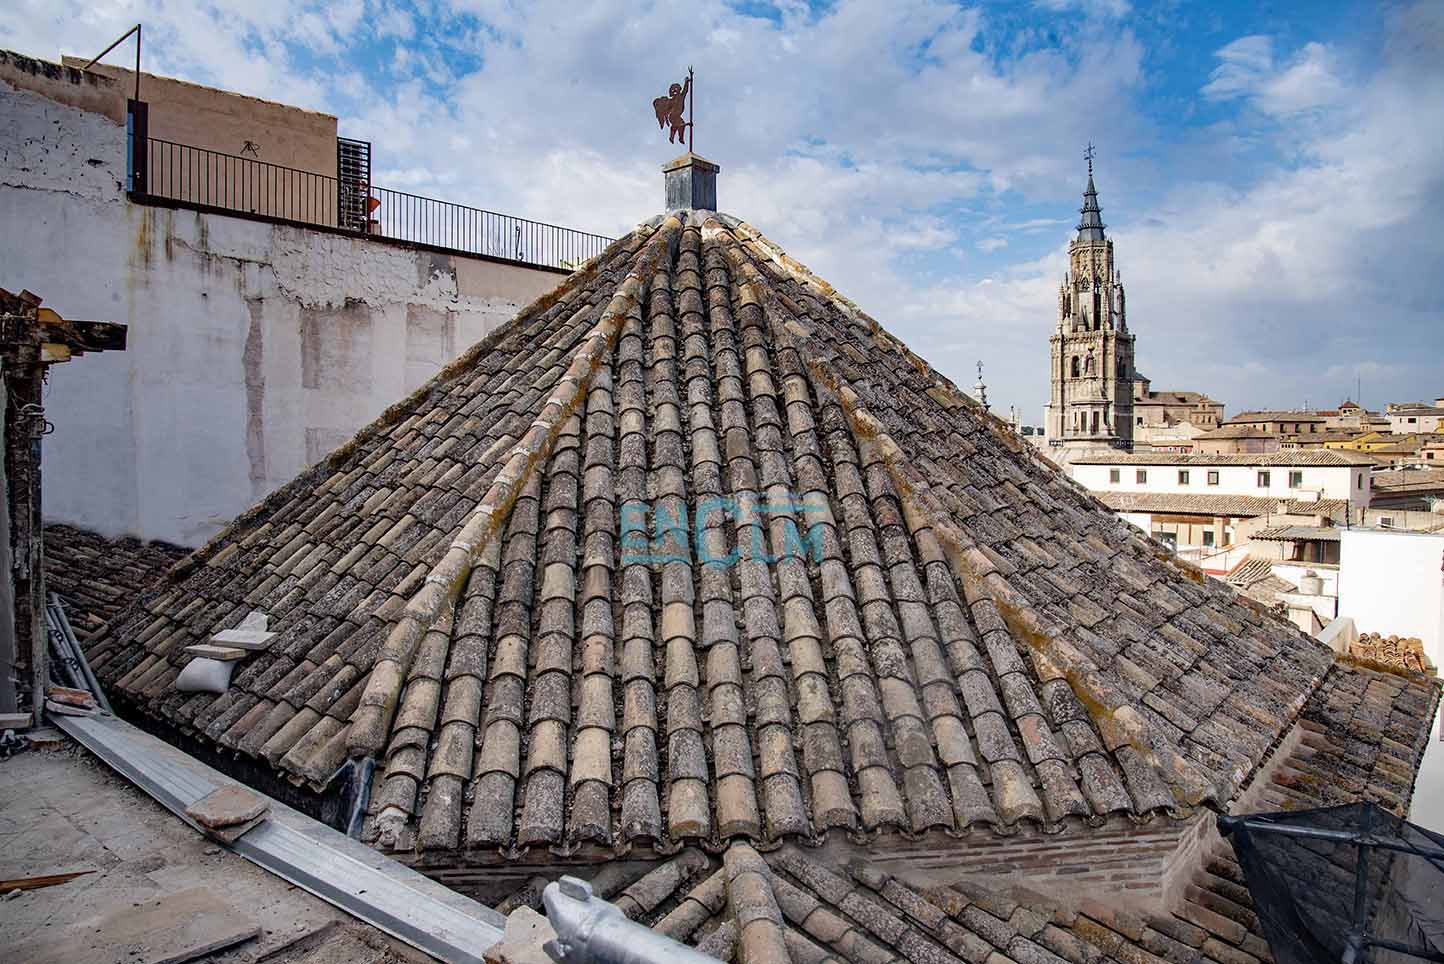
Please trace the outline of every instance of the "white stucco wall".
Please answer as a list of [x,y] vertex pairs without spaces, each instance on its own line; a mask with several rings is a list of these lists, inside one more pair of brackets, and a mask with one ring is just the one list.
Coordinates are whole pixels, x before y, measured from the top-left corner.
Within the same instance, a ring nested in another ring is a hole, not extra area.
[[130,204],[123,192],[124,130],[103,116],[0,82],[0,288],[32,290],[64,317],[128,324],[128,349],[56,367],[46,394],[47,417],[57,428],[44,442],[45,516],[101,531],[198,546],[238,513],[329,451],[529,301],[561,282],[561,275],[269,223]]
[[1396,530],[1355,528],[1341,531],[1341,561],[1338,577],[1339,615],[1352,618],[1360,633],[1370,632],[1419,637],[1433,663],[1444,667],[1444,533],[1425,533]]
[[[1342,532],[1339,580],[1339,615],[1352,618],[1359,632],[1418,637],[1435,666],[1444,666],[1444,534],[1375,529],[1350,529]],[[1410,819],[1437,831],[1444,831],[1444,734],[1437,719],[1417,780]]]
[[[1367,505],[1371,495],[1369,469],[1360,466],[1210,465],[1180,462],[1176,464],[1073,464],[1067,468],[1073,478],[1090,490],[1105,491],[1211,495],[1236,495],[1305,500],[1316,492],[1321,499],[1348,500],[1357,505]],[[1289,486],[1290,471],[1302,472],[1301,485]],[[1269,485],[1258,485],[1260,471],[1269,472]],[[1209,485],[1207,474],[1212,471],[1218,473],[1218,484]],[[1179,470],[1189,472],[1188,484],[1179,483]],[[1138,471],[1146,471],[1147,479],[1141,483],[1136,480]],[[1110,482],[1110,469],[1119,472],[1118,482]]]

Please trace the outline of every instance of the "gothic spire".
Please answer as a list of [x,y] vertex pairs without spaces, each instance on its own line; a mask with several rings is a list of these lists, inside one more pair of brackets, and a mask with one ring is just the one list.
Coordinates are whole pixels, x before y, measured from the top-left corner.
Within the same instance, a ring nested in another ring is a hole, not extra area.
[[1077,241],[1101,241],[1105,239],[1104,230],[1105,226],[1101,219],[1101,210],[1098,203],[1096,189],[1093,178],[1093,146],[1090,141],[1084,154],[1088,168],[1088,180],[1083,199],[1083,205],[1080,211],[1082,217],[1078,226]]

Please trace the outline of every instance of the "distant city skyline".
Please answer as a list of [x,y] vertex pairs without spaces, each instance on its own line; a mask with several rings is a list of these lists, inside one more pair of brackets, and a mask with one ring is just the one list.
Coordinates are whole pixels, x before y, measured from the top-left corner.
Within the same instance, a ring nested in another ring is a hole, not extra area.
[[146,69],[338,114],[342,134],[373,141],[378,184],[614,235],[661,208],[658,169],[677,149],[657,136],[651,98],[695,66],[698,152],[721,165],[719,207],[755,223],[966,389],[983,359],[993,409],[1039,425],[1048,389],[1048,337],[1086,175],[1082,151],[1092,141],[1102,211],[1128,293],[1137,367],[1159,388],[1203,391],[1237,411],[1335,405],[1362,385],[1366,405],[1431,398],[1444,390],[1439,342],[1444,247],[1444,9],[1434,3],[1315,2],[1307,19],[1261,4],[1048,0],[963,7],[925,0],[890,5],[696,2],[639,10],[623,3],[498,5],[392,0],[204,5],[178,9],[150,0],[97,7],[75,0],[18,0],[0,10],[6,45],[38,56],[93,55],[138,20],[146,22]]

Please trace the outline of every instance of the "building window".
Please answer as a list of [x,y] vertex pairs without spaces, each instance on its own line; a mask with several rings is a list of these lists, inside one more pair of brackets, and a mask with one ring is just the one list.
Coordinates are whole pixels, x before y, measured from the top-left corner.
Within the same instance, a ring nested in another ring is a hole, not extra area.
[[1137,416],[1136,424],[1140,426],[1144,424],[1144,420],[1143,416]]
[[1073,356],[1071,360],[1071,377],[1076,378],[1080,377],[1080,360],[1078,356]]
[[1109,482],[1112,484],[1118,484],[1120,481],[1120,470],[1116,468],[1109,469]]
[[1202,545],[1206,547],[1213,547],[1215,543],[1215,535],[1213,530],[1209,529],[1204,529],[1202,532]]
[[1361,489],[1364,487],[1365,477],[1362,472],[1358,474],[1356,487]]
[[1303,472],[1300,470],[1291,470],[1288,474],[1288,484],[1290,488],[1300,488],[1303,484]]
[[1381,527],[1392,527],[1394,524],[1394,518],[1389,516],[1382,516],[1380,519],[1380,523]]
[[1136,471],[1136,480],[1137,484],[1146,484],[1147,480],[1147,471],[1140,469]]
[[1188,485],[1190,474],[1188,470],[1178,470],[1178,485]]
[[1208,485],[1213,486],[1217,486],[1219,483],[1219,472],[1216,470],[1211,470],[1207,472],[1206,480]]
[[1268,488],[1270,485],[1270,471],[1259,471],[1257,474],[1257,487],[1262,488]]

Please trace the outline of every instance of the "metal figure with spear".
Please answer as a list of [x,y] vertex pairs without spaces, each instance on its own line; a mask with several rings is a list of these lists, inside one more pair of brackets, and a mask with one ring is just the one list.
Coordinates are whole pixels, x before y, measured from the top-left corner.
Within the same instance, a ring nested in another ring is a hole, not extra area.
[[694,125],[692,120],[684,117],[684,108],[688,115],[694,116],[691,98],[693,78],[693,70],[689,65],[687,77],[683,84],[670,84],[668,95],[654,99],[653,104],[660,130],[670,124],[669,144],[680,141],[686,144],[688,151],[692,152],[692,133]]

